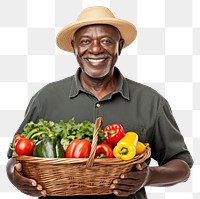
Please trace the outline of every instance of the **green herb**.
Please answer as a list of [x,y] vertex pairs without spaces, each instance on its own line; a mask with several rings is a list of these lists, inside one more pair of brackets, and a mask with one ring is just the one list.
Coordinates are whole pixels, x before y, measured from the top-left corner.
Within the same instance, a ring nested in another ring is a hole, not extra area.
[[[61,145],[62,143],[64,149],[66,149],[69,143],[73,140],[77,138],[78,139],[86,139],[90,141],[92,143],[94,127],[94,123],[91,122],[86,120],[80,123],[76,123],[74,117],[67,122],[63,120],[61,120],[57,123],[56,123],[52,121],[47,121],[43,119],[40,119],[38,123],[33,123],[35,122],[31,121],[25,125],[23,131],[22,136],[32,140],[34,143],[38,142],[43,134],[47,134],[49,137],[54,136],[59,137],[61,140]],[[103,140],[104,138],[103,134],[103,130],[100,130],[99,133],[98,140],[99,142]]]

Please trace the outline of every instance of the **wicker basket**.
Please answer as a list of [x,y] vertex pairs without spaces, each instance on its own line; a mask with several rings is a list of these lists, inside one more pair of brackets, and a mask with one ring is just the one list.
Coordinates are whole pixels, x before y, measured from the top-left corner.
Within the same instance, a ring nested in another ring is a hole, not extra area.
[[22,163],[23,167],[23,175],[30,178],[34,179],[40,184],[41,184],[46,191],[48,196],[62,196],[85,195],[98,195],[111,194],[112,190],[110,189],[113,179],[119,178],[120,174],[131,170],[134,164],[143,162],[150,157],[150,149],[148,146],[143,154],[134,157],[132,160],[126,161],[116,158],[94,158],[97,144],[98,136],[98,131],[102,126],[102,119],[97,117],[95,124],[92,146],[90,156],[89,158],[43,158],[28,156],[20,156],[12,157]]

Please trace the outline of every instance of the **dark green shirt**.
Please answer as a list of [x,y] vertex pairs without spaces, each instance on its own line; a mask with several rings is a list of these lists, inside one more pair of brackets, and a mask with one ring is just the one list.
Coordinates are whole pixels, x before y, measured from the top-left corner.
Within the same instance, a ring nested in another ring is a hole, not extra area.
[[[84,120],[88,120],[94,122],[96,118],[100,116],[103,118],[104,126],[113,123],[119,123],[123,125],[125,131],[135,131],[139,136],[139,140],[146,143],[149,143],[152,151],[151,157],[161,165],[174,158],[184,159],[191,167],[193,163],[192,158],[186,147],[183,137],[180,132],[167,101],[159,94],[154,90],[146,86],[123,77],[119,70],[115,67],[115,72],[118,79],[118,84],[116,90],[99,100],[89,92],[82,87],[79,80],[80,68],[75,75],[56,82],[51,83],[43,88],[33,96],[26,111],[25,118],[17,132],[17,133],[21,133],[24,125],[31,120],[36,122],[41,118],[57,122],[61,120],[67,121],[73,117],[74,117],[76,122],[81,122]],[[134,195],[127,197],[119,197],[122,198],[126,198],[143,199],[147,199],[144,188]],[[71,198],[119,198],[116,196],[110,195],[109,196],[69,197]],[[11,157],[11,151],[8,152],[8,157]]]

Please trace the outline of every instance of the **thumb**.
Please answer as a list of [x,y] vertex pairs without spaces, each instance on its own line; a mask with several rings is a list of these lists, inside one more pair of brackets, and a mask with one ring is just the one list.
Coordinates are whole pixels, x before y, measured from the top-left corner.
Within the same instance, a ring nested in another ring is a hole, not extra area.
[[22,170],[22,164],[21,163],[17,163],[15,166],[16,171],[21,172]]

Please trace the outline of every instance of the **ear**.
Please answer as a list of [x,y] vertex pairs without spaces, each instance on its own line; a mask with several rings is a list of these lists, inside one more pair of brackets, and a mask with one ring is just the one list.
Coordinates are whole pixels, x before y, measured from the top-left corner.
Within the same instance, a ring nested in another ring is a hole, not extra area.
[[119,55],[120,55],[123,48],[124,42],[125,41],[121,38],[119,42]]

